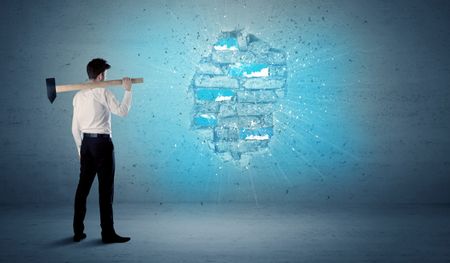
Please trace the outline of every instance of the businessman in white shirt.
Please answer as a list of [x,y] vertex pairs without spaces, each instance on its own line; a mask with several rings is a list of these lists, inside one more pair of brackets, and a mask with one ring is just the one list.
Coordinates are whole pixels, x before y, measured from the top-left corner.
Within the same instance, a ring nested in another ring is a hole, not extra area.
[[[130,78],[123,78],[123,86],[125,90],[123,98],[120,103],[111,91],[105,88],[95,88],[78,91],[73,99],[73,109],[72,132],[77,148],[79,159],[80,157],[80,175],[75,197],[73,226],[74,236],[73,238],[77,243],[87,237],[84,231],[84,220],[86,213],[86,202],[91,186],[96,175],[98,176],[100,219],[102,231],[102,239],[104,243],[121,243],[130,241],[130,237],[121,237],[115,232],[113,218],[113,211],[114,179],[115,167],[114,146],[111,137],[111,113],[120,116],[126,116],[130,109],[132,97],[131,88],[131,82]],[[87,71],[90,81],[95,82],[104,81],[106,77],[106,73],[110,66],[104,59],[97,58],[90,61],[87,66]]]

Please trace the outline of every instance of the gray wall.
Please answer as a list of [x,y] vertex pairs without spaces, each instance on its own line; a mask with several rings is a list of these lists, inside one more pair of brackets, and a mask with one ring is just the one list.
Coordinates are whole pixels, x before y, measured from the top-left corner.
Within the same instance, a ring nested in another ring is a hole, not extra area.
[[[74,93],[60,94],[53,105],[48,102],[45,91],[45,78],[54,76],[59,84],[86,81],[85,65],[93,57],[105,57],[112,66],[108,78],[120,78],[126,75],[145,78],[145,84],[133,87],[133,107],[126,118],[113,117],[113,137],[116,153],[116,202],[235,202],[390,203],[450,203],[449,124],[450,74],[450,5],[448,1],[280,1],[94,1],[13,1],[5,0],[0,10],[0,71],[2,84],[0,129],[0,203],[49,202],[72,202],[78,177],[79,165],[71,132],[72,100]],[[191,127],[192,95],[187,91],[197,63],[212,47],[220,31],[242,28],[288,53],[288,92],[274,116],[276,132],[270,143],[270,152],[256,155],[242,163],[224,162],[214,154]],[[91,200],[97,200],[97,190],[93,187]],[[122,97],[122,89],[114,89],[117,96]]]

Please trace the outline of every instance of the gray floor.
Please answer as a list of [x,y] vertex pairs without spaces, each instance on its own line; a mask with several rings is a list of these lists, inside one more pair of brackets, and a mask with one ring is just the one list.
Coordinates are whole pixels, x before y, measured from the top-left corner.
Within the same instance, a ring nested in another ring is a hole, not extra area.
[[437,205],[365,206],[325,206],[315,207],[296,204],[272,205],[234,204],[115,204],[116,228],[119,234],[129,235],[133,238],[130,243],[106,245],[101,244],[97,205],[89,206],[86,226],[87,240],[74,244],[71,240],[72,207],[68,206],[43,206],[1,207],[0,262],[450,262],[450,206]]

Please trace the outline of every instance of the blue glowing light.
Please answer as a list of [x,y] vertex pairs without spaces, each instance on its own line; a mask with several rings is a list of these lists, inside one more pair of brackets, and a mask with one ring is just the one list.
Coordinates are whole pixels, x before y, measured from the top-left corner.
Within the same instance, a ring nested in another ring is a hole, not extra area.
[[243,155],[251,155],[268,150],[270,140],[274,135],[274,123],[273,119],[274,105],[286,94],[286,78],[287,74],[286,55],[283,51],[271,48],[267,43],[250,34],[244,35],[241,31],[223,32],[219,39],[213,47],[211,54],[201,59],[192,81],[191,90],[194,94],[193,128],[210,131],[206,138],[215,153],[221,156],[223,160],[240,160]]

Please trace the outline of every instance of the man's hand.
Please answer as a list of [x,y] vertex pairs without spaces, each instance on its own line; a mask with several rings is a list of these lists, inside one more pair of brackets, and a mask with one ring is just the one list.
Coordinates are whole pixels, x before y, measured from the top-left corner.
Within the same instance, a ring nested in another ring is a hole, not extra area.
[[132,83],[130,78],[128,77],[124,77],[122,80],[122,84],[125,90],[130,91],[131,91],[131,87]]

